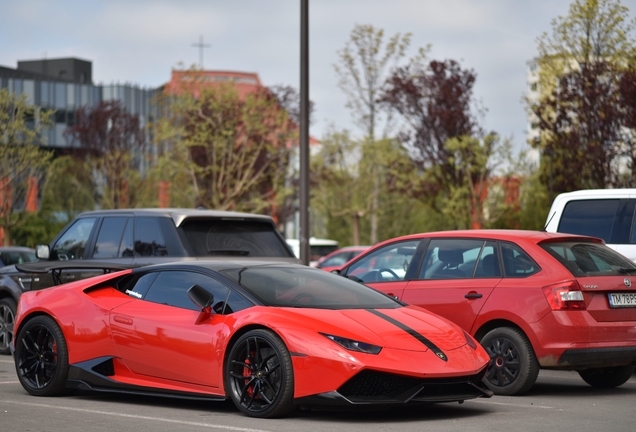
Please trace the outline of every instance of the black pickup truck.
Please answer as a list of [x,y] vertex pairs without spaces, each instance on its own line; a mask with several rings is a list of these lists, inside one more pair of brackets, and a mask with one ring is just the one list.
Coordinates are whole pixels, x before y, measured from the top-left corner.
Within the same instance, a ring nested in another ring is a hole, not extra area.
[[[33,269],[40,265],[44,271],[55,267],[55,271],[35,272],[23,272],[14,266],[0,267],[0,354],[10,354],[9,345],[13,337],[13,326],[17,303],[22,292],[47,288],[57,284],[83,279],[103,273],[105,269],[104,264],[112,264],[112,269],[134,267],[172,261],[236,257],[245,258],[264,258],[299,263],[270,217],[245,213],[187,209],[120,209],[84,212],[65,227],[49,245],[37,245],[35,254],[42,262],[29,264]],[[99,268],[90,268],[90,261],[99,264]]]

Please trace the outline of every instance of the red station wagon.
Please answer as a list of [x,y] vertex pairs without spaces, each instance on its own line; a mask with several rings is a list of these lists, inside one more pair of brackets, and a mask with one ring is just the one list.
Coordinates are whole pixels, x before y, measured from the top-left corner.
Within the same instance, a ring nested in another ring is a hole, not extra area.
[[409,304],[420,306],[455,322],[477,339],[489,353],[491,361],[484,381],[496,394],[513,395],[521,394],[532,388],[540,369],[576,370],[587,384],[597,387],[616,387],[626,382],[633,373],[636,362],[636,267],[635,263],[607,247],[601,239],[569,234],[514,230],[472,230],[428,233],[405,236],[380,243],[352,260],[339,271],[340,275],[359,281]]

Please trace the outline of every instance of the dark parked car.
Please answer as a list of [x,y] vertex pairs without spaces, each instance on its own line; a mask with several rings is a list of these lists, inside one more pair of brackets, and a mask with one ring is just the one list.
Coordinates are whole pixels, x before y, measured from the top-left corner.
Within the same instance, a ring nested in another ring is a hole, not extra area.
[[9,265],[18,264],[37,261],[35,250],[30,248],[19,246],[9,246],[5,247],[0,247],[0,267],[9,266]]
[[73,269],[71,263],[65,270],[51,273],[21,273],[13,265],[0,269],[0,354],[9,354],[9,345],[14,336],[13,329],[17,302],[22,292],[46,288],[58,284],[82,279],[104,273],[101,269],[86,268],[89,261],[134,267],[178,260],[195,260],[199,257],[211,258],[216,257],[239,257],[243,259],[264,258],[295,263],[299,262],[276,228],[272,217],[234,212],[186,209],[121,209],[86,212],[81,214],[65,227],[50,244],[36,246],[36,256],[46,264],[51,261],[77,261],[80,265]]

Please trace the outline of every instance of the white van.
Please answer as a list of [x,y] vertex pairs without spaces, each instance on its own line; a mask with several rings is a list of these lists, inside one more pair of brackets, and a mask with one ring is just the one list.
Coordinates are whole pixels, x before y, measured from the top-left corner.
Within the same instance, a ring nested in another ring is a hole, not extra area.
[[636,262],[636,231],[634,214],[636,205],[636,189],[600,189],[598,190],[583,190],[560,194],[554,200],[548,215],[545,230],[549,232],[558,232],[588,235],[602,238],[608,246]]
[[[339,243],[335,240],[315,238],[316,237],[310,237],[309,241],[310,247],[310,266],[315,268],[320,258],[325,256],[339,248]],[[298,239],[286,239],[287,244],[290,246],[297,258],[300,258],[300,247]]]

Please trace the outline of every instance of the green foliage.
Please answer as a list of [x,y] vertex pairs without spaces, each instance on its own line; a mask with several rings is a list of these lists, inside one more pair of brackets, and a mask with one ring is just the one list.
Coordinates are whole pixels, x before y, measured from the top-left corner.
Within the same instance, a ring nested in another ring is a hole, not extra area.
[[42,188],[42,196],[41,209],[46,212],[55,212],[63,222],[69,222],[82,211],[95,209],[95,201],[94,196],[96,192],[92,180],[91,171],[86,163],[71,156],[62,156],[53,160],[48,169],[46,179]]
[[545,184],[540,181],[540,172],[536,171],[524,181],[521,191],[520,202],[520,208],[518,222],[521,229],[541,230],[545,227],[549,209],[552,204],[549,195],[549,191]]
[[50,212],[43,210],[31,213],[27,212],[18,212],[13,214],[14,219],[20,219],[20,223],[15,223],[10,231],[13,242],[17,245],[34,248],[37,244],[49,244],[53,239],[66,224],[66,222],[57,220]]
[[5,228],[5,245],[12,244],[10,235],[13,229],[25,223],[26,217],[20,214],[14,216],[20,209],[20,203],[24,203],[28,187],[27,182],[30,177],[37,179],[41,178],[45,168],[51,158],[51,153],[41,150],[39,146],[42,130],[51,123],[50,117],[51,113],[27,104],[26,95],[17,95],[13,93],[9,93],[7,89],[0,89],[0,228]]
[[398,32],[384,44],[384,30],[376,28],[372,25],[356,25],[351,32],[350,37],[344,48],[338,51],[339,63],[333,65],[339,80],[338,85],[347,96],[347,107],[351,109],[353,117],[363,129],[367,137],[371,142],[375,141],[375,129],[378,119],[379,106],[378,99],[391,67],[396,65],[397,61],[404,56],[406,50],[410,44],[412,34],[408,33],[402,35]]
[[571,4],[568,15],[552,20],[552,35],[544,33],[538,40],[541,99],[537,101],[528,101],[530,110],[539,126],[540,139],[531,144],[543,153],[540,177],[546,188],[552,188],[555,194],[580,189],[593,188],[620,187],[631,180],[617,169],[621,165],[634,166],[634,136],[629,115],[634,103],[625,100],[626,89],[634,84],[628,79],[635,66],[636,54],[635,21],[629,19],[629,9],[616,0],[577,0]]
[[157,142],[167,144],[159,162],[159,169],[152,174],[155,181],[167,180],[175,182],[175,193],[179,193],[183,202],[214,209],[256,212],[266,212],[291,192],[283,185],[288,171],[290,144],[297,134],[296,128],[271,94],[265,88],[241,97],[232,85],[206,85],[198,71],[190,71],[185,76],[184,87],[177,96],[170,99],[168,116],[160,121],[157,130]]
[[570,6],[568,16],[560,16],[552,20],[552,34],[543,33],[537,40],[540,59],[542,69],[557,68],[552,72],[574,67],[579,67],[583,64],[598,61],[603,61],[619,64],[626,64],[627,60],[632,60],[636,53],[635,40],[632,32],[635,27],[635,20],[629,20],[629,9],[621,4],[619,0],[575,0]]
[[[326,236],[338,240],[342,245],[359,244],[373,244],[370,227],[372,222],[370,210],[373,204],[375,185],[375,179],[379,180],[377,221],[378,225],[377,236],[378,241],[401,235],[434,229],[442,226],[441,218],[434,216],[432,211],[410,193],[418,176],[415,167],[404,148],[395,140],[382,140],[371,143],[353,140],[348,131],[331,130],[322,140],[320,152],[312,157],[312,207],[326,217],[327,231]],[[377,167],[383,168],[378,173]]]
[[[356,25],[350,34],[350,38],[343,49],[338,51],[339,63],[333,65],[339,80],[338,85],[347,97],[347,106],[351,111],[353,118],[363,130],[365,135],[366,149],[360,149],[366,154],[373,153],[376,140],[376,131],[383,108],[379,101],[380,94],[391,70],[404,55],[411,41],[411,33],[402,34],[398,33],[384,42],[384,31],[371,25]],[[378,239],[378,231],[380,185],[381,178],[385,175],[382,164],[374,164],[368,178],[372,181],[372,186],[370,206],[365,212],[369,212],[371,217],[370,236],[372,244]],[[389,112],[386,118],[384,137],[391,123],[391,116]],[[421,50],[421,55],[424,56],[426,50]],[[358,239],[357,232],[353,235]]]

